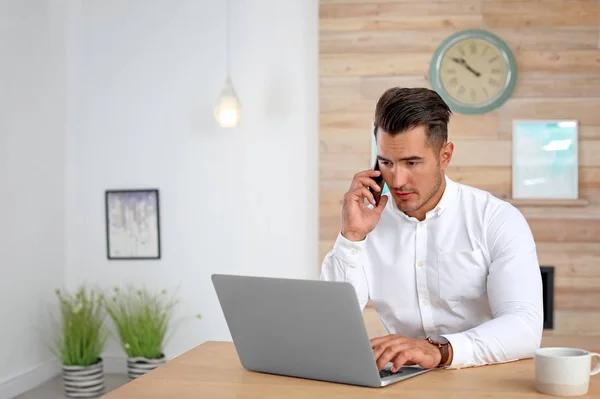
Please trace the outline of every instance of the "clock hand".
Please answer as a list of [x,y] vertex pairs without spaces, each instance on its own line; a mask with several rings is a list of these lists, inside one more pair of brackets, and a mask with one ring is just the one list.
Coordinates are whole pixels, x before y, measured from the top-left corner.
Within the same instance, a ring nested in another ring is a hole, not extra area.
[[464,58],[463,59],[462,57],[461,62],[465,67],[468,70],[476,76],[479,77],[480,75],[480,73],[476,71],[470,66],[469,66]]
[[465,64],[466,68],[476,76],[479,77],[480,75],[480,73],[476,71],[472,68],[469,65]]
[[454,57],[451,59],[456,63],[462,65],[468,70],[476,76],[478,77],[481,75],[480,73],[476,71],[467,64],[464,58],[460,58]]

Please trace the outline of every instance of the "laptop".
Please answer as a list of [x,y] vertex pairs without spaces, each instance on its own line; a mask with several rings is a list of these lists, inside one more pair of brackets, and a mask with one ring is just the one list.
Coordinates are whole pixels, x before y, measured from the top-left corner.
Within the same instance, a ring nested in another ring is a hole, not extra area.
[[413,366],[404,366],[397,373],[392,373],[390,363],[380,372],[377,367],[354,287],[349,283],[218,274],[212,274],[212,281],[242,366],[250,371],[353,385],[372,387],[383,387],[434,370]]

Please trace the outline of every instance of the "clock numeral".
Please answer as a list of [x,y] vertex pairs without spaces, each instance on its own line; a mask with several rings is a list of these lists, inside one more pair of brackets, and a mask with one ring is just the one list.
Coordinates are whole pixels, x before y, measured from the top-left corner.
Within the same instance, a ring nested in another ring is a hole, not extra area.
[[498,68],[492,68],[491,71],[492,74],[501,74],[503,70]]
[[482,90],[484,93],[487,99],[488,97],[489,99],[489,95],[485,87],[483,87]]
[[460,46],[458,46],[458,49],[462,56],[465,56],[466,55],[464,49]]
[[463,95],[465,91],[465,87],[461,85],[459,89],[458,88],[457,96],[459,97]]
[[488,46],[487,44],[482,53],[482,55],[486,55],[485,54],[489,48],[489,44]]
[[449,74],[455,74],[456,72],[456,70],[454,69],[446,69],[445,72]]
[[471,89],[470,92],[471,100],[474,101],[476,100],[476,93],[475,89]]
[[475,43],[471,43],[470,45],[470,49],[472,54],[475,54],[477,50],[477,47]]
[[450,86],[455,87],[458,83],[458,79],[455,77],[454,77],[448,82]]
[[500,86],[499,82],[492,78],[490,78],[488,82],[489,82],[490,85],[498,87]]
[[489,63],[491,63],[497,60],[497,58],[498,60],[500,56],[498,55],[494,57],[489,60]]

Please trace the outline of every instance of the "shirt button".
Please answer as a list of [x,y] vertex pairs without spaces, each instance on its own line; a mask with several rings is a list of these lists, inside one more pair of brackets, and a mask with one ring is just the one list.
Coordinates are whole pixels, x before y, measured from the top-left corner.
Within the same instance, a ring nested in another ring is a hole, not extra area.
[[357,250],[356,248],[352,248],[351,250],[351,254],[354,255],[356,255],[358,251]]
[[419,265],[420,267],[424,265],[424,263],[425,262],[421,261],[418,263],[418,267]]
[[423,228],[425,224],[423,223],[425,222],[419,222],[417,226],[419,228]]
[[428,306],[429,304],[430,303],[426,300],[423,300],[422,302],[424,306]]

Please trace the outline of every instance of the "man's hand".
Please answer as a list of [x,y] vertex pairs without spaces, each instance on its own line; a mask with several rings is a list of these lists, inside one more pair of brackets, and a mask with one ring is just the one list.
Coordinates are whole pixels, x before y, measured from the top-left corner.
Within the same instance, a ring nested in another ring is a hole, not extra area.
[[374,195],[368,189],[369,186],[378,192],[382,190],[372,178],[380,175],[380,171],[369,170],[358,173],[354,177],[349,190],[344,197],[342,213],[342,235],[347,239],[351,241],[362,241],[366,236],[370,232],[375,228],[388,201],[388,196],[382,196],[378,206],[371,209],[364,202],[365,197],[374,207],[375,203]]
[[392,372],[396,372],[404,365],[418,365],[423,368],[434,368],[438,366],[441,360],[441,354],[438,347],[428,342],[425,339],[421,340],[407,337],[400,335],[394,334],[371,339],[371,343],[379,371],[383,369],[387,363],[393,362]]

